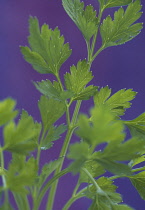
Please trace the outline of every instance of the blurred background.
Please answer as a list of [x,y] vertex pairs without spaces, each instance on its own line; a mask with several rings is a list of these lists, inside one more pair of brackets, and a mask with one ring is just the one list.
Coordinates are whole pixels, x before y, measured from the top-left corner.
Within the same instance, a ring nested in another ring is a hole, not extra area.
[[[83,59],[87,57],[86,45],[80,32],[65,12],[62,6],[61,0],[0,0],[0,100],[1,100],[9,96],[13,98],[17,101],[17,107],[19,110],[24,109],[35,118],[33,119],[40,121],[40,116],[37,105],[40,95],[33,85],[31,81],[39,81],[42,79],[55,79],[50,75],[41,75],[32,69],[30,65],[24,61],[19,49],[20,45],[24,46],[27,45],[28,27],[28,19],[30,15],[38,17],[40,24],[47,23],[53,30],[57,25],[62,33],[65,37],[66,42],[69,42],[73,53],[66,63],[62,66],[61,73],[62,74],[69,70],[70,65],[77,63],[79,59]],[[94,75],[93,84],[101,87],[107,85],[111,88],[113,93],[123,88],[131,88],[139,93],[137,95],[133,102],[132,108],[127,111],[123,119],[129,120],[134,118],[145,111],[145,29],[143,29],[141,33],[133,40],[123,45],[106,49],[99,55],[93,64],[91,69]],[[145,201],[143,201],[127,179],[122,179],[116,182],[119,186],[118,192],[122,193],[124,202],[138,210],[142,210],[145,209]],[[69,175],[63,177],[60,181],[54,210],[61,210],[64,204],[70,196],[77,178]],[[54,159],[58,157],[59,152],[63,139],[56,143],[55,148],[45,152],[42,157],[41,162],[48,162],[50,158]],[[72,205],[71,210],[87,209],[91,202],[87,199],[81,199]],[[88,112],[88,111],[92,105],[92,101],[88,101],[82,104],[81,112]],[[98,4],[97,0],[85,0],[86,5],[92,3],[98,9]],[[109,9],[105,12],[104,17],[109,14],[112,16],[114,9]],[[144,22],[145,18],[145,14],[144,13],[140,19],[140,22]],[[40,209],[44,210],[45,199]],[[143,8],[143,12],[145,9],[145,2],[142,0]]]

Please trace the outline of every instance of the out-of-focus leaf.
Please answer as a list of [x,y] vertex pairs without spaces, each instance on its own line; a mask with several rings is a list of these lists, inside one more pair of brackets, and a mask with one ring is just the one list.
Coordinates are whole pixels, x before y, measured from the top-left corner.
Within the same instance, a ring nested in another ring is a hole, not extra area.
[[9,151],[25,155],[32,151],[37,147],[37,143],[38,139],[41,129],[41,125],[37,123],[34,123],[33,118],[30,116],[29,116],[27,112],[23,110],[22,113],[21,117],[17,125],[13,122],[11,122],[5,126],[4,131],[4,140],[5,146],[4,144],[4,149]]
[[0,126],[1,126],[7,123],[12,120],[17,116],[18,112],[18,111],[15,110],[14,112],[14,110],[16,103],[16,101],[10,98],[8,98],[2,101],[0,101]]

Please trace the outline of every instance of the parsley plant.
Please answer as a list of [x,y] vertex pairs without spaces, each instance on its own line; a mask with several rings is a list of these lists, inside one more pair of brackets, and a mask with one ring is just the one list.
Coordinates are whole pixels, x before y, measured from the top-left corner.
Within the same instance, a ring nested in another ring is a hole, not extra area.
[[[70,66],[70,71],[62,75],[60,70],[62,65],[70,56],[72,52],[68,43],[66,43],[64,38],[57,27],[53,30],[46,24],[39,26],[39,20],[35,17],[30,17],[29,22],[29,30],[30,34],[28,38],[29,47],[25,46],[20,47],[22,55],[26,61],[32,65],[33,69],[42,74],[52,74],[56,77],[55,81],[45,80],[33,82],[37,90],[41,93],[41,97],[38,103],[38,107],[41,115],[41,123],[35,122],[33,118],[23,109],[18,122],[17,121],[18,111],[15,109],[16,103],[12,98],[8,98],[0,102],[0,126],[3,126],[3,143],[0,148],[0,174],[2,178],[2,183],[0,191],[4,198],[0,209],[5,210],[10,210],[14,209],[10,201],[9,192],[11,192],[19,210],[39,210],[42,200],[49,190],[46,206],[45,210],[53,210],[53,207],[59,179],[69,173],[74,175],[78,174],[78,180],[71,197],[66,203],[62,210],[68,210],[75,201],[83,197],[89,198],[92,202],[88,210],[132,210],[133,208],[122,202],[122,196],[115,191],[117,187],[113,183],[114,180],[124,177],[128,178],[141,196],[145,201],[145,166],[138,168],[137,165],[145,161],[145,113],[132,120],[128,121],[122,120],[121,116],[125,114],[126,109],[131,107],[131,101],[135,98],[136,94],[132,89],[122,89],[114,94],[108,86],[99,88],[101,87],[89,84],[93,77],[91,70],[91,66],[98,54],[108,47],[120,45],[129,41],[138,35],[142,28],[142,23],[135,22],[142,16],[140,0],[98,0],[99,4],[98,14],[92,5],[85,6],[80,0],[61,0],[65,11],[80,30],[86,43],[88,55],[87,59],[78,61],[78,64]],[[48,150],[55,145],[55,141],[59,139],[62,134],[66,136],[61,149],[58,160],[47,160],[45,165],[41,168],[40,161],[40,157],[44,150]],[[83,114],[79,114],[82,100],[94,99],[94,105],[90,110],[89,115]],[[112,7],[118,7],[112,19],[109,15],[104,19],[102,17],[104,11]],[[8,168],[5,167],[5,151],[12,153],[12,159],[9,164]],[[65,114],[66,120],[63,124],[57,125],[56,122]],[[69,166],[64,169],[63,164],[66,158],[71,159]],[[81,140],[70,144],[72,138],[74,134]],[[101,47],[97,46],[98,34],[101,36],[102,42]],[[130,131],[131,137],[126,140],[126,128]],[[102,144],[106,145],[100,150],[97,148]],[[73,114],[69,111],[73,109]],[[29,197],[32,201],[32,207],[31,204]]]

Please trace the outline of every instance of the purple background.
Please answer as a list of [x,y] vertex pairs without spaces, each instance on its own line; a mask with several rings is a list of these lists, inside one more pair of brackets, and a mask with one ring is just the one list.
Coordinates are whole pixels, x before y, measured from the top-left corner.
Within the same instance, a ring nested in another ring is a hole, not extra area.
[[[1,73],[0,80],[0,100],[10,96],[17,100],[17,108],[20,109],[25,108],[36,120],[40,121],[40,117],[37,104],[40,95],[32,84],[31,80],[38,81],[47,78],[55,79],[50,75],[41,75],[34,71],[29,64],[24,61],[19,49],[19,45],[27,45],[28,27],[28,19],[30,15],[37,17],[42,25],[45,21],[53,30],[57,25],[65,37],[66,41],[70,43],[73,53],[69,59],[62,67],[61,73],[64,73],[69,70],[69,66],[77,63],[78,60],[86,58],[86,46],[81,34],[74,24],[67,15],[61,5],[61,0],[0,0],[0,69]],[[94,85],[102,86],[109,85],[113,90],[113,92],[117,91],[122,88],[132,88],[139,93],[133,102],[133,106],[124,117],[124,119],[132,119],[136,117],[140,114],[145,111],[145,43],[145,30],[143,29],[140,35],[131,41],[122,46],[112,47],[105,50],[99,55],[93,64],[92,69],[95,76],[93,80]],[[138,194],[129,181],[125,179],[117,181],[119,188],[118,192],[123,193],[124,202],[125,202],[138,210],[143,210],[145,207],[145,202],[141,200]],[[58,190],[55,208],[55,210],[60,210],[71,194],[76,178],[72,177],[70,174],[61,179]],[[62,141],[56,143],[56,147],[49,151],[45,152],[42,157],[42,161],[49,161],[52,156],[52,159],[56,158]],[[80,209],[87,209],[90,204],[90,201],[86,199],[81,199],[74,204],[69,210]],[[90,101],[83,103],[82,111],[87,111],[92,104]],[[97,6],[97,0],[86,0],[86,3]],[[107,9],[106,14],[112,14],[112,9]],[[140,20],[143,23],[145,16],[144,13]],[[144,11],[145,6],[145,2],[142,1]]]

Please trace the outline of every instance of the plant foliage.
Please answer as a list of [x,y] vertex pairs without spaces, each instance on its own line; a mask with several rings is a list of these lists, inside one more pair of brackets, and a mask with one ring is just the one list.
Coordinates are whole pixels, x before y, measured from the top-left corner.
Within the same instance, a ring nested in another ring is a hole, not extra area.
[[[41,118],[41,123],[35,122],[33,118],[23,109],[18,121],[18,112],[15,108],[16,104],[15,100],[8,98],[0,102],[0,125],[3,129],[3,142],[0,148],[1,161],[0,170],[0,175],[2,178],[2,184],[0,188],[0,192],[4,199],[2,199],[0,209],[4,210],[13,209],[9,199],[9,190],[13,195],[18,209],[25,210],[30,210],[29,197],[33,202],[32,210],[38,210],[44,197],[49,191],[49,195],[46,203],[46,210],[52,210],[59,178],[68,173],[78,176],[78,181],[71,196],[62,209],[68,210],[75,201],[83,197],[90,199],[90,205],[89,210],[131,210],[133,208],[123,203],[122,195],[116,192],[117,186],[113,183],[115,179],[124,177],[130,180],[132,184],[136,189],[143,200],[145,200],[145,166],[137,168],[138,163],[145,164],[145,113],[144,113],[132,120],[122,120],[121,116],[125,114],[126,110],[131,107],[131,101],[136,97],[136,92],[131,89],[122,89],[113,94],[111,89],[107,86],[100,88],[97,86],[90,84],[94,76],[90,69],[93,61],[101,51],[108,47],[120,45],[129,41],[138,35],[141,31],[142,27],[142,23],[137,22],[142,13],[140,0],[98,0],[99,4],[99,8],[97,13],[94,7],[79,0],[62,0],[62,4],[66,12],[82,33],[87,45],[88,58],[83,60],[79,60],[76,65],[72,65],[69,71],[60,77],[60,70],[63,63],[68,59],[71,54],[71,50],[68,43],[66,43],[58,28],[52,29],[44,23],[40,28],[38,19],[35,17],[29,17],[29,35],[28,39],[29,47],[25,46],[20,47],[21,52],[25,60],[40,74],[52,74],[56,77],[54,81],[49,80],[33,81],[34,85],[41,95],[38,105]],[[62,135],[63,143],[60,154],[56,160],[46,160],[43,166],[40,164],[41,156],[44,150],[48,150],[54,145],[56,140],[60,140]],[[94,102],[88,114],[79,113],[82,100],[88,100],[92,98]],[[114,14],[114,19],[109,16],[102,20],[103,11],[112,7],[119,7]],[[12,159],[6,168],[5,162],[6,152],[12,153]],[[97,49],[97,40],[99,32],[102,40],[101,47]],[[63,116],[67,117],[63,124],[58,125],[59,119]],[[128,140],[126,137],[126,131],[127,127],[130,130],[131,136]],[[74,134],[78,137],[78,141],[74,143],[71,140]],[[63,163],[66,158],[70,160],[68,168]],[[110,173],[106,177],[106,171]]]

